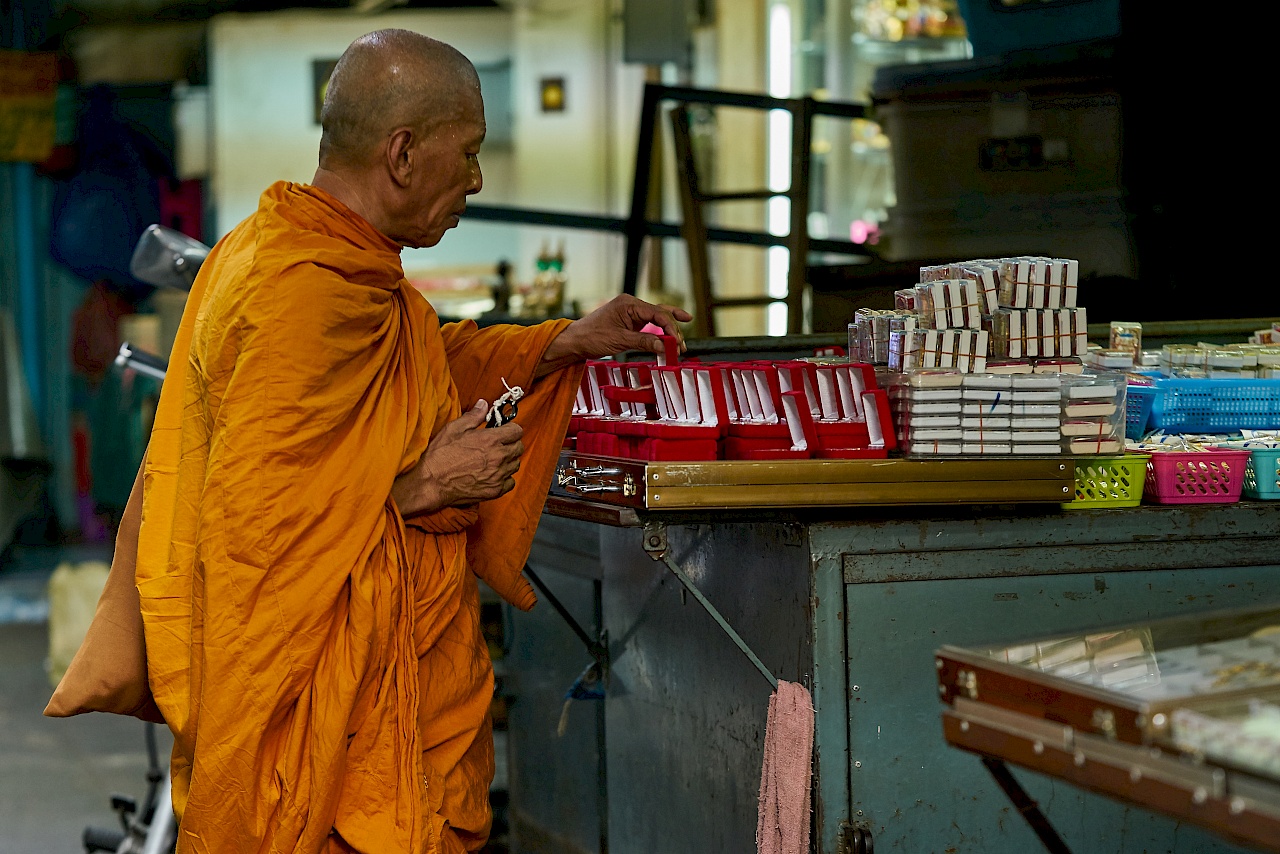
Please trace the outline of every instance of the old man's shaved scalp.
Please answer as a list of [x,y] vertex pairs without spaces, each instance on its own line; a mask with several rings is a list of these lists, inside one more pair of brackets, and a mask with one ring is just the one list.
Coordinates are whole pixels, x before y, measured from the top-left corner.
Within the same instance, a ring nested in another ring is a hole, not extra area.
[[321,113],[322,135],[319,158],[321,168],[368,165],[385,139],[395,128],[410,127],[420,134],[430,134],[439,127],[459,118],[468,99],[479,94],[479,79],[470,61],[452,46],[409,30],[389,29],[369,33],[351,44],[337,63],[328,86]]

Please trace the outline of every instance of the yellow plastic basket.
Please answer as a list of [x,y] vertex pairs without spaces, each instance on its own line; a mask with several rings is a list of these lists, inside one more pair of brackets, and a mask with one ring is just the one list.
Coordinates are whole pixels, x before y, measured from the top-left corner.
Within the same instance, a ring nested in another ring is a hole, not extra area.
[[1064,510],[1134,507],[1140,506],[1147,473],[1148,454],[1127,454],[1115,456],[1084,456],[1075,459],[1075,500],[1061,504]]

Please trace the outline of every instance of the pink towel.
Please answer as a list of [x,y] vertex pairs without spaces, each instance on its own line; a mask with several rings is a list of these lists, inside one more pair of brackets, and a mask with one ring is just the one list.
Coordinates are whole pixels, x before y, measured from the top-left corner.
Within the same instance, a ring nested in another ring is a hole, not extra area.
[[801,684],[780,681],[769,702],[756,835],[758,854],[810,854],[810,829],[812,755],[814,734],[814,710],[810,693]]

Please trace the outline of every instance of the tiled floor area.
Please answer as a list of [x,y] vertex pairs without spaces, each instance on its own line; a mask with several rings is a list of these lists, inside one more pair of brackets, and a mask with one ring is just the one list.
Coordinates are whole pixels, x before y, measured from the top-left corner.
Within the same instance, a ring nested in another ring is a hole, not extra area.
[[[145,725],[139,721],[108,715],[90,715],[60,720],[45,718],[40,714],[52,690],[44,667],[48,649],[46,584],[58,562],[110,558],[106,547],[12,548],[0,559],[0,854],[71,854],[82,851],[81,836],[86,825],[118,826],[109,801],[114,792],[141,799],[146,787]],[[161,754],[168,754],[169,736],[163,729],[159,734]]]
[[[52,691],[45,664],[48,653],[48,578],[62,561],[110,560],[107,546],[64,546],[60,547],[12,547],[0,556],[0,854],[75,854],[83,851],[81,837],[85,826],[118,827],[118,822],[110,807],[110,797],[117,792],[141,800],[146,790],[145,724],[130,718],[95,713],[70,719],[46,719],[41,713]],[[498,854],[506,851],[500,814],[488,852]],[[166,763],[172,740],[164,726],[157,729],[161,761]],[[499,744],[499,789],[505,777],[505,744]]]

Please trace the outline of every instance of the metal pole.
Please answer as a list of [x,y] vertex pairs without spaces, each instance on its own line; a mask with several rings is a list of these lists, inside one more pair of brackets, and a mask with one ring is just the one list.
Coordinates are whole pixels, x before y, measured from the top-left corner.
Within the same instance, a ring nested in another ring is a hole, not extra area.
[[637,146],[630,212],[626,223],[626,254],[623,285],[623,293],[636,295],[638,285],[640,258],[647,230],[648,211],[654,139],[661,87],[647,82],[643,95]]
[[[608,815],[608,796],[606,706],[605,702],[595,703],[596,727],[596,761],[598,788],[599,849],[598,854],[609,854]],[[605,637],[603,609],[602,582],[599,578],[592,581],[593,591],[593,605],[594,629],[598,636]],[[607,680],[607,668],[605,675]]]
[[603,667],[607,668],[607,649],[602,641],[591,637],[533,570],[527,562],[523,572],[557,612],[568,626],[581,641],[592,656]]
[[1025,791],[1003,761],[984,756],[982,762],[1018,811],[1025,819],[1049,854],[1072,854],[1069,849],[1041,811],[1036,803]]
[[789,256],[787,302],[787,332],[794,335],[805,331],[805,293],[808,277],[808,258],[810,247],[808,220],[810,204],[810,173],[812,128],[815,111],[813,98],[805,97],[791,101],[792,132],[790,204],[790,225],[788,241]]
[[149,826],[141,854],[166,854],[173,848],[176,825],[176,821],[171,803],[171,776],[166,772],[161,784],[157,789],[152,820]]

